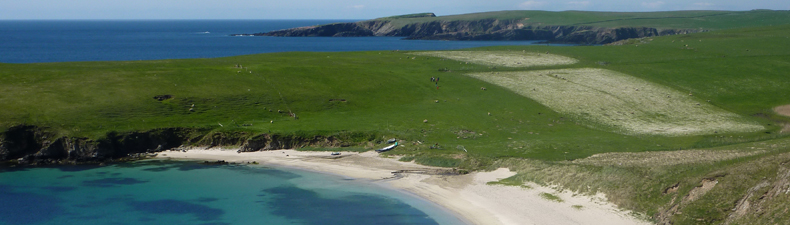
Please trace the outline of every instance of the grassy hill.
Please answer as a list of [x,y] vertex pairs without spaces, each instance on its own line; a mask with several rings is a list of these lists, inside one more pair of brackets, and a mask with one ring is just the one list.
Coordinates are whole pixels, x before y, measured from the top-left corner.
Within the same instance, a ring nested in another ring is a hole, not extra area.
[[[790,119],[771,111],[776,106],[790,104],[790,80],[786,76],[790,66],[790,25],[775,25],[631,40],[612,46],[507,46],[472,49],[468,51],[528,54],[552,54],[576,59],[574,64],[509,67],[454,60],[399,51],[344,52],[334,53],[298,52],[251,55],[210,59],[159,60],[150,61],[0,64],[0,131],[22,124],[42,127],[61,136],[101,139],[111,132],[128,132],[174,127],[199,128],[207,132],[229,134],[291,134],[305,137],[353,132],[381,139],[397,137],[403,146],[387,153],[425,164],[478,169],[504,166],[520,172],[510,180],[555,184],[583,193],[604,192],[621,207],[644,213],[653,220],[678,224],[736,222],[742,223],[787,221],[787,189],[790,153],[786,129]],[[467,74],[525,73],[585,68],[613,71],[680,93],[689,93],[687,98],[737,115],[764,128],[757,132],[718,132],[710,134],[673,136],[646,134],[627,134],[579,116],[564,114],[508,88],[488,83]],[[677,16],[700,16],[724,21],[726,12],[676,12]],[[371,150],[384,144],[363,141],[345,150]],[[555,23],[578,23],[594,13],[579,13],[578,18],[546,20]],[[765,16],[784,13],[755,11],[740,14]],[[523,12],[496,12],[506,16],[523,16]],[[625,12],[603,22],[629,17]],[[745,214],[732,217],[734,207]],[[775,23],[765,20],[743,24]],[[438,84],[430,81],[430,77],[440,77]],[[171,96],[161,101],[154,97]]]
[[[0,114],[3,129],[22,123],[48,127],[64,136],[81,136],[99,138],[109,131],[145,130],[164,127],[198,127],[219,130],[244,130],[254,133],[294,133],[329,134],[344,131],[378,132],[412,141],[442,144],[446,153],[458,153],[455,147],[463,146],[473,155],[492,157],[522,157],[552,160],[583,158],[596,153],[616,151],[647,151],[684,149],[775,138],[782,126],[773,120],[784,120],[770,111],[773,107],[790,103],[784,94],[790,86],[781,71],[788,71],[786,44],[788,26],[778,26],[656,38],[639,45],[558,47],[530,46],[484,48],[479,50],[550,52],[578,59],[579,63],[561,66],[542,66],[523,69],[486,66],[412,55],[404,52],[280,53],[209,59],[165,60],[132,62],[94,62],[23,64],[0,64],[0,103],[4,109]],[[473,72],[540,70],[554,68],[603,68],[624,73],[683,92],[692,92],[697,99],[750,118],[768,127],[765,132],[738,134],[726,138],[716,135],[669,137],[645,135],[628,136],[579,125],[570,118],[513,92],[464,75]],[[173,95],[172,99],[160,101],[153,98],[158,95]],[[438,90],[430,77],[441,77]],[[295,113],[300,119],[287,116],[287,110]],[[420,145],[411,148],[421,151],[428,147]],[[472,131],[476,136],[462,138]]]

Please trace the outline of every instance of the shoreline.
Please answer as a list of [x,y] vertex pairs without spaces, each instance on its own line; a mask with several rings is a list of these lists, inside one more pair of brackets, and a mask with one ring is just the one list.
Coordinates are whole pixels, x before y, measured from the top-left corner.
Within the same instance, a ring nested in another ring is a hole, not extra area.
[[[412,162],[400,162],[393,158],[381,158],[378,153],[371,151],[361,153],[353,152],[341,152],[341,156],[330,156],[330,152],[314,152],[290,150],[279,150],[237,153],[237,149],[225,149],[219,148],[207,149],[197,148],[186,151],[164,151],[157,154],[156,159],[221,160],[232,163],[259,163],[254,165],[290,168],[371,181],[399,191],[403,191],[437,205],[467,223],[477,225],[558,224],[651,224],[631,216],[628,212],[619,210],[613,204],[606,202],[604,196],[583,196],[568,192],[558,192],[553,189],[535,184],[526,184],[531,188],[485,184],[491,181],[496,181],[516,174],[504,168],[488,172],[475,172],[464,175],[433,175],[437,171],[449,171],[449,169],[419,165]],[[560,197],[562,202],[547,200],[540,196],[544,192]],[[411,170],[406,173],[392,173],[400,170]]]

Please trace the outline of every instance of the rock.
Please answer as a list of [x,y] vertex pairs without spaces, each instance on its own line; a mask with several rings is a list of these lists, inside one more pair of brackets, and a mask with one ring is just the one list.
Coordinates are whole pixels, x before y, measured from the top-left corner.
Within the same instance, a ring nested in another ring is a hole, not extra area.
[[204,161],[203,164],[214,165],[226,165],[231,163],[224,161],[226,160],[218,160],[216,161]]
[[153,98],[159,101],[163,101],[168,99],[172,99],[174,97],[171,95],[156,95],[158,96],[154,96]]

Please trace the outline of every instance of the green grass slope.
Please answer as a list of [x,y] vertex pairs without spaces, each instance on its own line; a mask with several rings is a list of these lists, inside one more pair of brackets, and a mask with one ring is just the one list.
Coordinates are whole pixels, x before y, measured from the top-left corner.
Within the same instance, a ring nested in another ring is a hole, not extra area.
[[[330,134],[345,131],[376,132],[399,137],[410,142],[394,154],[441,155],[461,155],[472,158],[518,157],[551,160],[576,159],[602,152],[672,150],[711,146],[776,138],[783,118],[769,111],[775,106],[790,103],[786,95],[790,87],[783,71],[788,71],[788,25],[656,38],[638,45],[557,47],[538,46],[494,47],[480,50],[550,52],[579,59],[579,63],[566,66],[547,66],[522,69],[495,68],[397,52],[289,53],[266,54],[210,59],[163,60],[128,62],[83,62],[0,65],[0,125],[4,130],[13,125],[28,124],[48,127],[61,135],[99,138],[109,131],[129,131],[168,127],[198,127],[223,131],[240,130],[255,133],[302,133],[306,135]],[[468,73],[515,70],[531,70],[584,67],[605,68],[634,76],[685,92],[693,92],[695,97],[719,107],[751,118],[768,128],[767,132],[738,134],[673,137],[642,135],[630,136],[584,126],[533,101],[507,90],[464,75]],[[158,95],[173,95],[173,99],[158,101],[153,98]],[[441,77],[438,87],[429,81],[429,77]],[[429,150],[429,143],[442,145],[442,150]],[[298,120],[288,116],[289,110],[298,115]]]

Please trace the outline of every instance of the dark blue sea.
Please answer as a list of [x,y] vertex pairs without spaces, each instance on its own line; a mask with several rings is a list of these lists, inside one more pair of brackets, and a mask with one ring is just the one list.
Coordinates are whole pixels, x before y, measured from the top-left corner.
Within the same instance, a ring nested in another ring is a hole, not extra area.
[[142,20],[138,21],[0,21],[0,62],[9,63],[61,62],[70,61],[111,61],[198,58],[209,58],[275,52],[304,51],[353,51],[376,50],[445,50],[497,45],[533,45],[536,41],[441,41],[403,40],[399,37],[355,37],[343,38],[321,37],[269,37],[231,36],[231,34],[263,32],[296,27],[339,22],[352,22],[340,20]]

